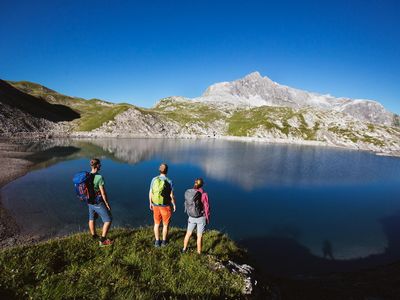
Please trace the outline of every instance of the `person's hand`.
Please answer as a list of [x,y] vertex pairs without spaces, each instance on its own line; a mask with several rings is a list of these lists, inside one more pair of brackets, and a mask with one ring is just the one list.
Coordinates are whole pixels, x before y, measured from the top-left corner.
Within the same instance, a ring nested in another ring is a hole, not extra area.
[[111,206],[110,208],[109,204],[106,204],[107,209],[110,211],[111,211]]
[[175,203],[171,203],[173,204],[173,212],[177,211],[176,210],[176,206]]
[[153,210],[153,204],[151,202],[149,205],[150,210]]

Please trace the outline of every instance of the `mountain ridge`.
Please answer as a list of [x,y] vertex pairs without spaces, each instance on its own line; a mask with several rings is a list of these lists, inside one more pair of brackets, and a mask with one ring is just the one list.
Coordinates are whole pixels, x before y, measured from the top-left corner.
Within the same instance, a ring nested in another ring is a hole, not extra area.
[[[329,106],[328,98],[318,98],[320,95],[280,86],[268,78],[263,77],[258,73],[251,73],[243,79],[232,82],[218,83],[209,87],[205,92],[206,97],[190,99],[178,96],[163,98],[151,108],[141,108],[133,105],[113,103],[96,99],[87,100],[60,94],[53,90],[34,83],[24,82],[8,82],[23,93],[53,104],[62,104],[80,114],[80,118],[70,121],[55,123],[48,121],[45,128],[41,129],[41,121],[28,113],[9,106],[3,102],[0,89],[0,124],[9,124],[1,129],[0,135],[31,134],[35,132],[42,132],[53,136],[86,137],[152,137],[187,138],[206,137],[261,141],[265,142],[332,146],[371,151],[388,155],[400,155],[400,119],[394,113],[390,121],[379,122],[375,101],[366,100],[353,100],[330,97],[342,109],[333,109],[303,104],[313,97],[313,101]],[[264,103],[266,94],[275,105],[256,105],[246,102],[255,98]],[[21,116],[15,119],[27,121],[38,126],[23,126],[14,120],[13,116]],[[368,121],[372,116],[367,109],[370,104],[375,122]],[[235,101],[218,101],[227,95]],[[353,110],[360,115],[356,118],[347,112]],[[237,105],[244,97],[248,97],[244,102]],[[292,95],[301,95],[295,100]],[[360,105],[365,115],[360,114]],[[256,94],[261,90],[264,94]],[[291,105],[281,105],[287,102]]]
[[256,71],[251,73],[240,79],[229,82],[224,82],[213,84],[206,89],[202,96],[194,98],[195,101],[220,103],[228,103],[239,106],[257,107],[258,106],[286,106],[294,108],[301,108],[311,106],[319,109],[340,111],[348,114],[360,120],[390,126],[392,125],[395,114],[385,109],[383,105],[377,101],[366,99],[354,99],[342,97],[334,97],[330,95],[324,95],[313,92],[305,91],[276,83],[266,76],[262,77],[260,73]]

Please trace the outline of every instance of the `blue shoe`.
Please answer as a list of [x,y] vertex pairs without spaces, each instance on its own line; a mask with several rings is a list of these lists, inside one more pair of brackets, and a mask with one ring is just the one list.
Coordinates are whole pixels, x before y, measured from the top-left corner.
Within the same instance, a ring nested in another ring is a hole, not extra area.
[[162,240],[161,243],[161,247],[163,247],[167,246],[167,241],[166,240]]
[[161,241],[159,240],[155,240],[154,245],[156,248],[160,247],[161,245]]

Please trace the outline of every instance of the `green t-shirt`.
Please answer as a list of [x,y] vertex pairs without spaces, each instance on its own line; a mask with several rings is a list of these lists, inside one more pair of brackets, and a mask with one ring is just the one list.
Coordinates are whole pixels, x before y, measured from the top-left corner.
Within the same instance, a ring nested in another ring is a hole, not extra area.
[[104,177],[103,179],[102,175],[96,173],[94,177],[94,191],[97,192],[100,190],[100,186],[104,186],[105,182],[104,181]]

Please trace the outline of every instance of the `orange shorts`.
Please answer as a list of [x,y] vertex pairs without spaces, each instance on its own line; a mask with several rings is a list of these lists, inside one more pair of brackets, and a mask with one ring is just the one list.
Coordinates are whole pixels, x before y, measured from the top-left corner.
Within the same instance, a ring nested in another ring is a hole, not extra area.
[[170,221],[170,219],[172,215],[171,207],[169,206],[153,206],[153,211],[154,223],[156,224],[160,224],[162,220],[163,224],[164,225],[168,225]]

